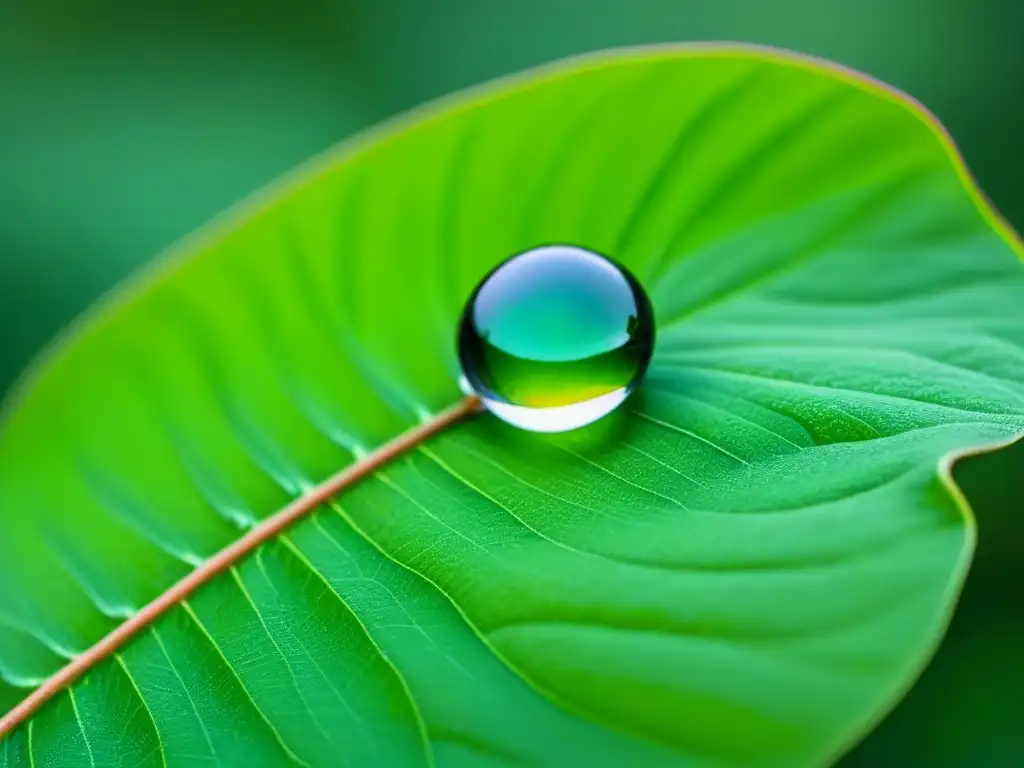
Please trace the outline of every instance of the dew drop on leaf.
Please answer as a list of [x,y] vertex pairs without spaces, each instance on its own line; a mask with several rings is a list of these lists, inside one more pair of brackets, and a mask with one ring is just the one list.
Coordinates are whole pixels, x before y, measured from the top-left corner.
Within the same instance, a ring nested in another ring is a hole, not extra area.
[[485,407],[500,419],[523,429],[540,432],[560,432],[588,425],[619,407],[640,383],[650,361],[654,342],[654,320],[650,301],[637,279],[621,266],[598,254],[571,245],[539,247],[512,257],[491,271],[471,293],[459,326],[458,343],[464,390],[477,394]]

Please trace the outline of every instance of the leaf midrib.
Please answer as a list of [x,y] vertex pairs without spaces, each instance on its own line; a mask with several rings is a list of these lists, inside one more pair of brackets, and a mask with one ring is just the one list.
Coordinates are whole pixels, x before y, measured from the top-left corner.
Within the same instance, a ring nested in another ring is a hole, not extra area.
[[48,701],[59,692],[69,687],[100,662],[113,655],[126,643],[171,609],[181,604],[199,588],[221,574],[229,571],[241,560],[348,487],[480,408],[479,398],[470,394],[455,404],[383,445],[306,492],[198,565],[182,579],[157,596],[90,647],[73,658],[0,719],[0,741],[31,717]]

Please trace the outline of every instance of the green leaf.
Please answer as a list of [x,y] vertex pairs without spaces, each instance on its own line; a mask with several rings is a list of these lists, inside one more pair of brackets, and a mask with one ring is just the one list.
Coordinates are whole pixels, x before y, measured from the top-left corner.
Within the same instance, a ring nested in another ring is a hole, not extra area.
[[843,71],[759,49],[644,49],[577,60],[461,96],[339,149],[215,224],[97,310],[38,366],[9,408],[0,440],[0,581],[0,687],[6,707],[243,531],[336,470],[458,399],[453,323],[470,288],[498,260],[539,243],[576,243],[623,260],[652,292],[660,334],[648,382],[622,412],[584,431],[553,437],[519,433],[484,414],[459,423],[379,471],[195,594],[51,702],[0,746],[1,765],[504,765],[808,764],[836,756],[869,727],[911,683],[940,638],[970,559],[975,529],[947,471],[951,455],[1008,442],[1024,433],[1024,272],[1010,235],[984,204],[944,135],[919,107]]

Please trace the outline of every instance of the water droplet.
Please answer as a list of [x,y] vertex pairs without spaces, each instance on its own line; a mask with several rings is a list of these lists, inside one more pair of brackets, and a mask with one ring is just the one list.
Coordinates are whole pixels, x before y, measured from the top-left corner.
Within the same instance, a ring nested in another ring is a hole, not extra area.
[[535,248],[505,261],[485,277],[472,294],[463,313],[458,338],[463,388],[479,395],[485,407],[502,420],[528,431],[560,432],[588,425],[617,408],[639,384],[650,362],[654,339],[654,321],[650,302],[637,280],[624,268],[602,256],[577,247],[560,245]]

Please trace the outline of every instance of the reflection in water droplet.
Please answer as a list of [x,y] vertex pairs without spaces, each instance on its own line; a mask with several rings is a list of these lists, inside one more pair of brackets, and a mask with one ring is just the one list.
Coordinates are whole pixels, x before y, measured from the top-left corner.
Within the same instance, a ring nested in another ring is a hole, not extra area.
[[469,299],[459,328],[459,353],[464,389],[478,394],[486,408],[506,422],[530,431],[559,432],[587,425],[616,409],[638,385],[650,362],[654,339],[654,321],[650,302],[637,280],[624,268],[598,254],[571,246],[547,246],[528,251],[505,261],[482,280]]

